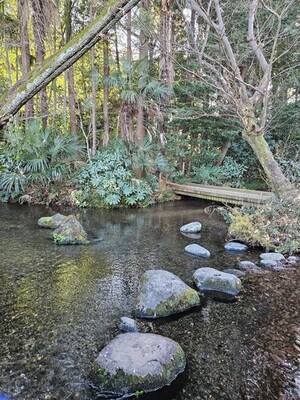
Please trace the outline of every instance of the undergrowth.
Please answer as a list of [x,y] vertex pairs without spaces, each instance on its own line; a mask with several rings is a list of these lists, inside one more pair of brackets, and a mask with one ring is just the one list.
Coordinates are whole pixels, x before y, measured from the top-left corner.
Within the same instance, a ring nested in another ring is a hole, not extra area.
[[260,246],[271,251],[276,251],[287,254],[295,254],[300,252],[300,201],[299,196],[289,197],[281,199],[275,198],[269,203],[265,205],[257,207],[244,206],[241,208],[236,208],[228,209],[226,217],[229,223],[229,228],[228,233],[231,239],[238,239],[252,246]]

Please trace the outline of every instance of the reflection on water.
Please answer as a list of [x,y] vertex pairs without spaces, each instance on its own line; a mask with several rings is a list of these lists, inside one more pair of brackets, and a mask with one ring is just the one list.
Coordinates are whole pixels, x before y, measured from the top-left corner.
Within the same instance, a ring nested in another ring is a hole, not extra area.
[[[142,210],[81,210],[77,215],[89,234],[102,240],[90,246],[56,246],[50,239],[50,231],[37,228],[37,219],[52,212],[42,207],[22,207],[15,205],[0,205],[0,225],[1,239],[0,280],[1,284],[0,309],[1,320],[0,329],[0,392],[16,400],[65,399],[96,399],[97,395],[91,388],[89,377],[90,365],[104,345],[116,335],[119,317],[132,314],[139,276],[148,269],[166,269],[178,275],[188,284],[192,285],[192,273],[201,266],[210,266],[222,269],[233,267],[241,256],[225,252],[223,248],[227,228],[217,215],[207,216],[203,210],[207,204],[196,201],[183,201]],[[228,304],[209,300],[201,309],[169,320],[154,321],[153,331],[177,340],[186,352],[189,364],[186,383],[183,388],[165,398],[177,400],[198,399],[262,399],[283,399],[298,399],[297,381],[297,346],[299,299],[299,269],[287,273],[248,277],[244,282],[244,288],[238,302]],[[212,255],[209,260],[193,258],[184,253],[183,248],[192,241],[209,249]],[[180,226],[194,220],[202,221],[203,227],[200,239],[190,239],[179,232]],[[256,261],[258,255],[254,252],[248,252],[242,257]],[[59,210],[68,214],[68,210]]]

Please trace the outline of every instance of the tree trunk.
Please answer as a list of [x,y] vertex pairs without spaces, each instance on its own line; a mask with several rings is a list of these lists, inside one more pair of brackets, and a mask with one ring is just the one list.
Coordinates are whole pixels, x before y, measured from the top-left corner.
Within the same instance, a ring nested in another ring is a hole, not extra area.
[[[69,99],[69,107],[70,125],[70,129],[72,133],[76,133],[77,129],[76,106],[75,80],[74,75],[74,70],[73,65],[67,70],[68,93]],[[66,31],[65,35],[67,44],[70,40],[72,35],[72,17],[71,19],[72,11],[72,0],[65,0],[65,15]]]
[[84,54],[89,50],[101,39],[103,34],[105,34],[128,12],[141,0],[110,0],[100,13],[99,16],[82,31],[73,37],[71,41],[40,65],[38,65],[12,88],[3,95],[0,99],[0,127],[6,125],[11,117],[16,114],[21,107],[37,93],[49,83],[72,65]]
[[[29,13],[29,9],[28,0],[18,0],[18,17],[20,25],[21,54],[21,58],[22,76],[25,76],[30,70],[30,53],[29,40],[28,29]],[[33,104],[33,100],[29,100],[25,105],[25,120],[32,118],[34,113]]]
[[219,158],[215,164],[215,167],[220,167],[224,160],[229,149],[231,145],[230,141],[228,138],[224,144],[221,149],[221,153]]
[[[166,85],[170,90],[170,94],[173,89],[174,81],[174,68],[172,56],[172,12],[170,8],[170,0],[161,0],[160,21],[160,48],[159,71],[159,77],[160,81]],[[160,101],[160,120],[158,126],[160,136],[160,140],[161,144],[164,144],[164,134],[167,116],[167,108],[170,103],[171,97],[167,96]]]
[[[41,65],[45,59],[45,43],[46,23],[48,23],[45,18],[45,14],[44,3],[42,0],[31,0],[33,11],[33,27],[35,47],[36,63]],[[40,93],[41,114],[42,122],[44,129],[47,125],[48,109],[47,95],[46,91],[46,87],[42,87]]]
[[91,119],[92,135],[92,139],[91,154],[93,157],[96,153],[97,149],[97,132],[96,113],[97,91],[97,80],[95,76],[95,48],[94,46],[91,50],[91,60],[92,80],[91,84],[92,86],[91,107]]
[[108,144],[109,140],[109,89],[108,80],[110,72],[109,65],[109,42],[108,37],[106,37],[103,42],[103,73],[105,80],[103,91],[103,114],[104,130],[103,145],[105,146]]
[[293,190],[293,186],[284,175],[280,167],[274,157],[271,151],[267,142],[262,134],[255,134],[251,131],[244,129],[242,133],[243,138],[248,142],[259,161],[264,171],[274,193],[280,197],[288,192]]
[[[139,55],[140,71],[140,76],[141,80],[145,80],[145,78],[149,73],[149,35],[148,31],[149,27],[148,21],[150,21],[149,15],[150,11],[150,4],[149,0],[142,0],[141,4],[140,15],[141,20],[142,24],[140,31]],[[144,109],[145,97],[142,93],[139,96],[137,108],[137,122],[135,140],[136,144],[140,145],[144,138],[146,129],[145,126],[145,113]]]

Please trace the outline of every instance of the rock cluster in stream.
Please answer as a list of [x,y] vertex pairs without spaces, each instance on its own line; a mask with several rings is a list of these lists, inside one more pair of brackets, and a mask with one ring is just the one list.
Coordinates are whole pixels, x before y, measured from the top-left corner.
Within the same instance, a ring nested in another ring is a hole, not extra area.
[[57,213],[52,216],[48,217],[41,217],[38,221],[38,225],[43,228],[54,229],[52,236],[53,239],[56,244],[60,245],[89,244],[88,236],[86,232],[83,228],[79,221],[73,215],[65,216],[59,213]]

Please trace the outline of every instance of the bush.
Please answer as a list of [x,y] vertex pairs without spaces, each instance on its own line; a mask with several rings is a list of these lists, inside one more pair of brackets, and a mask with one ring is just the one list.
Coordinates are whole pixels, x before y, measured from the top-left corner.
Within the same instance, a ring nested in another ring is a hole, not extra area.
[[83,147],[76,136],[54,132],[51,128],[41,129],[41,124],[39,120],[32,120],[24,129],[19,126],[10,126],[4,137],[5,140],[2,149],[0,157],[0,193],[2,200],[8,201],[24,194],[30,193],[35,197],[43,196],[46,192],[49,193],[50,185],[57,182],[67,181],[74,170],[82,152]]
[[125,150],[118,145],[108,147],[97,153],[90,163],[87,164],[74,179],[76,189],[73,193],[73,199],[76,204],[81,207],[93,206],[94,207],[112,207],[124,205],[127,206],[144,206],[149,205],[152,201],[151,196],[153,192],[151,187],[146,180],[136,178],[130,169],[131,160]]
[[300,252],[300,202],[299,197],[295,196],[294,198],[289,198],[281,199],[275,198],[268,204],[257,207],[244,206],[240,209],[237,208],[229,210],[228,214],[230,226],[228,232],[230,237],[241,240],[252,246],[260,246],[266,249],[279,251],[279,252],[291,254]]

